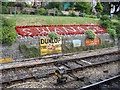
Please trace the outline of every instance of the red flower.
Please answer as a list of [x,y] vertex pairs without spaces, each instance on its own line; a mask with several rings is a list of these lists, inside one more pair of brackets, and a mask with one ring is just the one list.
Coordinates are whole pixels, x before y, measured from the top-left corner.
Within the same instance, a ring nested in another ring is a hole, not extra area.
[[40,34],[41,37],[43,34]]
[[33,37],[33,34],[29,35],[32,37]]
[[29,35],[27,32],[26,36],[28,37]]
[[39,34],[40,33],[37,33],[37,37]]
[[44,33],[44,36],[46,36],[46,33]]

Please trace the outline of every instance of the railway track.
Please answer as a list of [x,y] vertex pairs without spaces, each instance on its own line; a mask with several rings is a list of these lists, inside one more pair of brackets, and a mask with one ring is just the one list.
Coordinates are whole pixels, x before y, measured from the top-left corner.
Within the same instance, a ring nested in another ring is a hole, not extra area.
[[53,75],[54,75],[55,70],[58,69],[59,66],[64,66],[64,68],[68,71],[66,72],[71,73],[73,71],[78,71],[88,67],[92,67],[108,63],[113,62],[119,61],[119,55],[120,51],[116,51],[118,52],[115,52],[103,54],[96,55],[83,57],[79,58],[69,59],[61,61],[55,61],[47,63],[43,63],[31,65],[21,66],[10,68],[6,68],[2,69],[2,79],[1,83],[3,87],[7,87],[15,84],[21,82],[25,82],[33,80],[31,81],[33,82],[37,82],[39,81],[38,78],[42,78],[49,77]]

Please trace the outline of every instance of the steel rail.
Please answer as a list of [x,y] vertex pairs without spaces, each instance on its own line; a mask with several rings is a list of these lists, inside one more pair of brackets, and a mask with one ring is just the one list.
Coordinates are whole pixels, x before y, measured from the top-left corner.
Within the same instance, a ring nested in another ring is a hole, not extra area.
[[96,83],[86,86],[85,86],[81,88],[76,90],[81,90],[90,88],[101,84],[109,81],[120,77],[120,75],[118,75],[113,77],[112,77],[108,79],[106,79],[102,81]]
[[63,60],[58,60],[49,62],[41,63],[37,63],[39,64],[35,63],[37,64],[27,65],[17,66],[8,68],[0,69],[1,70],[6,70],[19,68],[23,68],[28,67],[26,68],[33,67],[41,65],[51,64],[63,62],[73,61],[83,59],[87,59],[88,58],[101,56],[115,54],[119,54],[120,52],[120,50],[118,51],[108,53],[95,55],[87,56],[76,58],[69,59]]

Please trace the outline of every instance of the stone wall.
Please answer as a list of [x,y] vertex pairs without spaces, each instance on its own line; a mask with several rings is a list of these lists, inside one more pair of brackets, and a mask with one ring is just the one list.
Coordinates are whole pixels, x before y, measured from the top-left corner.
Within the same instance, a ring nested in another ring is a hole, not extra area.
[[[25,58],[24,57],[22,53],[20,53],[19,48],[20,43],[21,44],[25,44],[29,47],[33,46],[38,47],[40,47],[40,38],[46,38],[44,36],[40,37],[42,36],[34,36],[33,38],[31,37],[24,37],[24,38],[19,35],[18,34],[17,39],[14,44],[10,46],[11,45],[3,44],[2,47],[2,58],[13,58],[13,60]],[[70,35],[66,36],[62,36],[63,40],[63,43],[67,46],[69,47],[72,42],[73,39],[80,39],[82,41],[82,45],[85,46],[85,35],[84,34],[82,35],[74,35],[68,36]],[[102,44],[105,40],[109,39],[107,40],[110,40],[112,43],[112,41],[109,36],[108,34],[97,34],[97,37],[99,37],[101,41]]]
[[[83,34],[76,36],[68,36],[64,37],[65,39],[63,43],[67,46],[70,47],[71,43],[72,43],[73,39],[77,39],[81,40],[82,44],[82,46],[85,46],[85,41],[86,37],[85,39],[85,34],[81,35]],[[111,40],[109,34],[97,34],[97,37],[100,38],[101,43],[103,43],[108,40],[111,42],[113,42],[112,38]]]

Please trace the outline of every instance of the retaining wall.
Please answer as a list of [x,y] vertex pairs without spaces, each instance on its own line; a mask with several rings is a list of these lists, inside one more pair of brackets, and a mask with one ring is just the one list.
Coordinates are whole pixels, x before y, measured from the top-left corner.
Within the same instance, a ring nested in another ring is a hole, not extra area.
[[[15,36],[17,37],[17,39],[14,44],[10,46],[11,45],[3,44],[2,47],[2,58],[13,58],[13,60],[20,59],[24,58],[23,54],[19,51],[19,45],[21,44],[25,44],[29,47],[33,46],[38,47],[40,47],[40,38],[46,38],[44,36],[40,37],[42,36],[34,36],[33,38],[31,37],[24,37],[24,38],[19,35]],[[65,36],[61,36],[63,39],[63,43],[67,46],[69,47],[71,44],[73,39],[80,39],[82,43],[83,46],[85,46],[85,35],[84,34],[82,35],[70,35],[72,36],[69,35]],[[105,40],[110,40],[111,43],[112,41],[109,36],[108,34],[97,34],[97,37],[100,38],[102,44],[103,43],[104,43]]]

